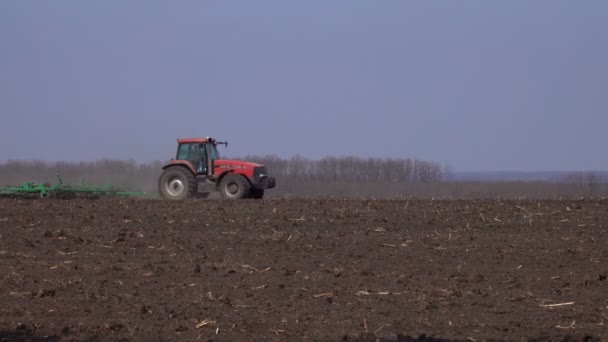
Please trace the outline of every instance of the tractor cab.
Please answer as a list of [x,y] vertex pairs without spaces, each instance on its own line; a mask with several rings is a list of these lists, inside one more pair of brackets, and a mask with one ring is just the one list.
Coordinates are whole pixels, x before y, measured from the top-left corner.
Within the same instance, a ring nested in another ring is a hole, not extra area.
[[[196,175],[201,175],[212,176],[214,172],[214,161],[220,158],[217,148],[217,142],[211,138],[205,139],[184,139],[178,140],[178,147],[176,156],[176,160],[188,161],[191,165]],[[222,142],[222,144],[228,144]]]

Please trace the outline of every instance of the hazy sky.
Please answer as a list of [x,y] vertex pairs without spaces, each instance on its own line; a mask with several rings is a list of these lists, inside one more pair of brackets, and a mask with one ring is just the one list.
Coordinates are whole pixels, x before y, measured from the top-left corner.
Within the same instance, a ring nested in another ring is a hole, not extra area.
[[275,154],[286,157],[298,154],[315,159],[328,155],[358,155],[364,157],[416,157],[451,165],[454,170],[543,170],[608,169],[608,1],[511,0],[507,1],[283,1],[46,1],[0,0],[0,162],[10,159],[93,160],[101,157],[145,161],[170,158],[175,152],[177,137],[212,136],[229,140],[228,155]]

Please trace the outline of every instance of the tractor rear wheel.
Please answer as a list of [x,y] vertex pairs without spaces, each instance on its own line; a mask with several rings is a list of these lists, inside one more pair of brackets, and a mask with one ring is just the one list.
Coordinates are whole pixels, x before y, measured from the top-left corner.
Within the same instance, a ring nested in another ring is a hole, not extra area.
[[223,177],[219,185],[219,191],[223,198],[230,199],[240,199],[245,198],[249,195],[250,189],[250,185],[248,181],[242,176],[233,174],[230,174]]
[[159,179],[159,192],[163,198],[171,200],[181,200],[194,197],[197,190],[195,176],[185,168],[181,167],[169,167],[162,173]]
[[253,199],[263,199],[264,195],[264,189],[251,189],[250,192],[249,197]]

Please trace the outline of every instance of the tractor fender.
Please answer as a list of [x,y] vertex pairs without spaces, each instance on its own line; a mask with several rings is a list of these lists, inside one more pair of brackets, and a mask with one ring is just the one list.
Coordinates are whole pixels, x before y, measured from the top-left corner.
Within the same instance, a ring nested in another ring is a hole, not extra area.
[[173,160],[163,166],[161,170],[166,170],[167,168],[176,166],[181,167],[183,167],[189,170],[192,174],[196,174],[195,170],[193,166],[189,161],[181,160]]

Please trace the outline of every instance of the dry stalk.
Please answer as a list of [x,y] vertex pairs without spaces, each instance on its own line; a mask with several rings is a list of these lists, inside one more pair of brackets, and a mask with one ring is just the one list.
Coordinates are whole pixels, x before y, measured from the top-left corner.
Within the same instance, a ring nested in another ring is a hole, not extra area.
[[251,269],[259,273],[267,272],[267,271],[271,270],[271,267],[267,267],[267,268],[261,270],[249,265],[245,264],[241,265],[242,268],[246,268]]
[[575,304],[575,302],[563,302],[565,303],[548,304],[540,304],[541,307],[557,307],[571,305]]
[[376,334],[382,329],[386,327],[388,327],[391,325],[389,324],[384,324],[382,325],[374,331],[374,334]]
[[314,295],[314,298],[319,298],[329,296],[333,296],[333,292],[329,292],[327,293],[323,293]]
[[217,322],[209,320],[206,319],[197,324],[195,326],[196,329],[199,329],[205,326],[209,325],[213,325]]
[[567,326],[563,326],[559,325],[555,326],[556,328],[561,329],[574,329],[576,324],[576,321],[575,320]]
[[362,291],[357,291],[356,294],[357,296],[368,295],[401,295],[401,292],[380,291],[376,292],[370,292],[366,290],[360,290]]

